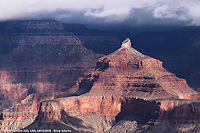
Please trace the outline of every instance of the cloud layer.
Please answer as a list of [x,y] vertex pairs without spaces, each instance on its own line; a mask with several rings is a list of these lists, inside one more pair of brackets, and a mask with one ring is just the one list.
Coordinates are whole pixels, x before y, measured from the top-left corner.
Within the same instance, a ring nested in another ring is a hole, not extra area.
[[12,20],[27,19],[54,19],[63,21],[68,22],[80,23],[103,24],[116,24],[139,25],[200,25],[200,0],[0,0],[0,21]]

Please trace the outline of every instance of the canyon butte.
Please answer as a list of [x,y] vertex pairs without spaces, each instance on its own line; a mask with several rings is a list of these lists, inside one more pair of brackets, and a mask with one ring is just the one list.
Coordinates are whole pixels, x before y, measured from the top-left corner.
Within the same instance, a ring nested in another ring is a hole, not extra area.
[[70,130],[73,132],[141,132],[200,132],[200,94],[189,87],[184,79],[179,78],[162,67],[162,62],[157,59],[152,58],[139,52],[131,47],[131,43],[130,39],[126,39],[118,50],[106,56],[101,57],[97,62],[95,67],[83,74],[69,90],[58,93],[53,92],[47,94],[29,95],[18,104],[2,111],[1,118],[1,130],[34,129],[51,129]]
[[0,109],[0,127],[1,131],[7,130],[32,129],[65,129],[74,132],[159,132],[199,132],[199,93],[191,89],[187,84],[185,80],[178,78],[173,74],[162,68],[162,62],[158,60],[142,54],[131,47],[130,39],[125,40],[120,49],[107,56],[95,53],[89,49],[108,53],[109,49],[113,49],[119,46],[120,44],[117,38],[105,32],[87,29],[85,26],[77,24],[64,24],[60,22],[47,20],[49,21],[26,21],[6,22],[0,24]]

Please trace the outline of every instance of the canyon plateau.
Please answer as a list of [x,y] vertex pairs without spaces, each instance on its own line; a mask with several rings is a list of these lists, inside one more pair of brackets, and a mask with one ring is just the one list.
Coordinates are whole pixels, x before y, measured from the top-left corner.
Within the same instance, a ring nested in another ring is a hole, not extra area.
[[[1,49],[0,54],[0,99],[0,128],[2,132],[6,130],[22,130],[26,131],[35,130],[41,131],[45,129],[53,130],[62,130],[74,132],[111,132],[115,133],[130,132],[171,132],[200,132],[200,93],[189,87],[185,79],[178,78],[176,75],[163,68],[163,63],[159,60],[143,54],[132,48],[131,39],[124,40],[120,48],[108,55],[98,54],[88,49],[93,47],[107,44],[109,48],[119,46],[119,41],[115,37],[103,32],[89,31],[81,25],[65,24],[55,21],[26,21],[24,22],[8,22],[0,27],[0,45]],[[101,51],[106,47],[102,47]]]

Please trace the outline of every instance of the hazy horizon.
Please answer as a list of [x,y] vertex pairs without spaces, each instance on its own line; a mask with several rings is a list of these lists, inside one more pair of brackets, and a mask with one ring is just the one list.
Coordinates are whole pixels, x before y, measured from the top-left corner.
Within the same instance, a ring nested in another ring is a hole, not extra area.
[[158,0],[143,0],[139,1],[135,0],[112,0],[108,1],[104,0],[95,0],[91,1],[87,0],[40,0],[14,0],[16,1],[8,0],[0,0],[0,21],[23,20],[42,20],[51,19],[68,23],[79,23],[87,25],[106,26],[120,25],[125,26],[200,26],[200,1],[196,0]]

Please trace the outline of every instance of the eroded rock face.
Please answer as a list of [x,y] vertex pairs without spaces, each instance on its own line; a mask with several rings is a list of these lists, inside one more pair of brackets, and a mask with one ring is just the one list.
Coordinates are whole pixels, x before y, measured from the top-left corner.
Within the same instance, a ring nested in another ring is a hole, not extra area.
[[[0,98],[0,108],[2,124],[0,129],[15,129],[19,129],[25,127],[34,121],[37,115],[39,109],[38,107],[41,101],[70,96],[75,92],[69,90],[75,83],[78,78],[85,72],[94,67],[97,60],[104,55],[94,53],[93,51],[89,50],[83,46],[79,38],[71,32],[64,29],[62,23],[55,21],[23,21],[21,22],[7,22],[4,28],[0,32]],[[34,98],[30,98],[33,94]],[[20,124],[21,122],[26,124]]]
[[[123,46],[128,45],[130,40],[126,40],[125,44],[123,43],[121,48],[114,52],[104,57],[100,58],[95,69],[89,73],[85,73],[85,76],[80,78],[77,83],[78,91],[88,88],[89,94],[94,95],[111,95],[111,94],[136,97],[146,99],[190,99],[199,100],[199,93],[190,88],[187,84],[186,80],[178,78],[174,74],[169,72],[162,67],[162,62],[158,60],[142,54],[133,48],[129,46]],[[95,81],[92,86],[88,87],[87,84],[94,81],[95,78]],[[84,82],[88,82],[85,85]]]
[[[67,91],[76,81],[78,77],[79,77],[85,72],[95,65],[95,61],[99,58],[99,55],[89,55],[87,56],[83,56],[73,57],[75,56],[67,57],[62,57],[64,60],[56,60],[60,58],[55,58],[55,62],[58,62],[58,64],[52,64],[53,60],[46,62],[50,65],[48,66],[38,64],[37,66],[33,61],[33,66],[28,66],[19,67],[19,68],[13,64],[14,67],[1,70],[0,71],[1,80],[0,81],[1,87],[0,85],[1,105],[1,111],[6,108],[10,106],[20,102],[22,100],[27,96],[31,94],[38,93],[49,93],[63,91]],[[62,61],[66,61],[66,63],[65,64],[61,64]],[[22,63],[18,63],[18,65],[20,64],[24,64]],[[74,62],[71,61],[74,60]],[[40,62],[39,60],[38,63]],[[31,65],[31,61],[30,64]]]
[[[91,71],[86,73],[78,79],[75,85],[68,91],[66,95],[62,95],[63,98],[54,99],[55,97],[49,98],[50,100],[42,100],[40,106],[37,106],[38,115],[35,122],[27,128],[40,127],[38,123],[44,122],[44,126],[47,121],[54,122],[59,122],[67,128],[71,128],[76,131],[81,132],[104,132],[109,131],[113,132],[117,130],[121,131],[125,129],[128,131],[147,131],[147,129],[158,130],[154,128],[164,121],[170,122],[175,120],[185,123],[192,121],[198,122],[200,118],[199,101],[199,93],[193,90],[189,87],[184,79],[177,78],[176,76],[162,67],[162,62],[145,55],[130,47],[130,41],[128,38],[122,45],[122,47],[109,55],[100,58],[95,67]],[[86,122],[80,122],[84,119],[87,114],[89,119],[102,117],[101,122],[104,123],[101,128],[97,128],[94,123],[94,128]],[[13,116],[7,115],[13,109],[9,109],[2,113],[2,118],[6,122]],[[194,124],[196,125],[190,129],[192,130],[198,130],[198,124]],[[64,97],[66,96],[70,96],[71,94],[80,96]],[[178,129],[176,131],[184,131]],[[31,124],[32,121],[28,123]]]
[[170,100],[172,101],[166,100],[160,101],[161,105],[160,106],[160,111],[159,118],[162,119],[180,119],[199,120],[200,118],[200,112],[199,108],[200,104],[199,101],[187,100],[182,100],[184,101],[178,100],[174,100],[176,101]]
[[131,48],[131,42],[129,38],[127,38],[127,39],[123,41],[121,47],[124,48]]
[[3,27],[0,31],[0,89],[0,94],[1,98],[0,105],[0,111],[14,105],[18,103],[29,95],[36,93],[47,93],[60,92],[68,90],[76,81],[83,73],[89,70],[94,67],[96,62],[102,55],[96,54],[90,50],[86,49],[82,44],[79,38],[70,31],[65,29],[63,23],[55,21],[20,21],[18,22],[5,22]]
[[195,28],[189,27],[187,29],[183,28],[181,28],[178,30],[173,30],[166,32],[162,31],[158,32],[146,32],[140,33],[134,36],[134,41],[137,49],[139,49],[145,53],[154,57],[158,58],[164,62],[164,67],[168,70],[174,73],[180,77],[184,77],[185,80],[186,78],[189,85],[189,86],[196,89],[200,88],[200,81],[199,83],[200,75],[200,66],[199,68],[200,52],[199,41],[200,32],[199,28]]
[[148,100],[138,99],[130,97],[112,96],[77,96],[79,97],[74,97],[58,99],[55,100],[45,101],[41,103],[39,115],[37,120],[52,121],[56,120],[59,121],[65,119],[65,115],[73,116],[77,116],[87,114],[97,114],[102,116],[102,117],[106,116],[118,121],[127,115],[131,115],[135,114],[140,115],[144,117],[148,120],[149,119],[182,119],[199,120],[200,112],[199,108],[200,104],[198,101],[190,100]]
[[39,117],[38,115],[38,120],[44,120],[49,121],[65,119],[67,116],[65,115],[74,116],[75,116],[87,114],[98,114],[102,116],[108,116],[114,119],[115,116],[120,112],[121,104],[121,99],[120,97],[112,96],[96,96],[98,97],[92,96],[79,96],[77,97],[72,97],[60,99],[53,100],[47,101],[42,102],[40,108]]
[[1,114],[1,118],[0,122],[1,124],[0,129],[3,130],[18,130],[26,127],[32,123],[38,115],[39,108],[42,101],[51,100],[61,97],[66,97],[70,96],[70,94],[65,92],[58,92],[54,93],[49,93],[43,94],[39,93],[35,94],[32,94],[28,96],[23,100],[19,103],[14,106],[4,110],[3,111]]
[[[37,120],[46,121],[61,121],[66,122],[70,116],[76,117],[84,115],[96,114],[102,117],[108,117],[117,122],[122,123],[128,127],[127,131],[135,131],[139,129],[141,131],[147,131],[148,128],[152,128],[151,124],[155,124],[167,120],[177,120],[187,124],[188,120],[195,121],[199,121],[200,112],[199,107],[199,93],[193,90],[189,87],[184,79],[177,78],[175,75],[169,72],[162,67],[162,62],[145,55],[130,47],[130,41],[129,39],[124,42],[121,48],[115,52],[107,56],[100,58],[96,66],[92,71],[85,73],[83,77],[79,78],[76,84],[72,87],[74,91],[81,96],[58,99],[42,102],[40,108]],[[129,122],[129,119],[125,119],[124,122],[120,121],[129,116],[136,122]],[[113,127],[107,128],[107,131],[112,131],[117,130]],[[198,130],[198,125],[195,125],[192,129]],[[118,130],[127,129],[117,126]],[[146,128],[142,126],[141,122],[146,124]],[[80,129],[72,127],[74,130],[81,131]],[[176,129],[182,132],[182,129]],[[66,123],[69,125],[69,121]],[[106,130],[101,130],[102,132]]]
[[[199,127],[198,124],[200,113],[199,107],[200,105],[199,101],[189,100],[183,100],[185,101],[177,100],[148,100],[138,99],[130,97],[112,96],[97,96],[93,97],[85,95],[87,96],[82,96],[66,98],[58,99],[49,101],[45,101],[41,103],[39,114],[36,121],[34,123],[42,122],[46,122],[61,121],[67,125],[63,129],[71,127],[77,131],[104,132],[108,131],[109,132],[117,130],[122,133],[127,127],[129,131],[139,130],[146,132],[150,129],[152,130],[164,122],[167,121],[169,124],[174,123],[180,128],[176,127],[175,131],[194,130],[198,130]],[[99,128],[91,127],[87,124],[88,120],[80,123],[75,127],[69,125],[73,125],[76,123],[70,118],[78,119],[80,122],[85,115],[87,115],[90,120],[93,117],[89,117],[91,115],[99,116],[103,118],[111,118],[110,124],[111,125],[100,129]],[[82,125],[82,123],[86,124],[84,128],[78,125]],[[29,129],[33,128],[35,126],[30,126]],[[190,127],[186,128],[188,124]],[[167,130],[163,129],[162,132]],[[34,128],[41,127],[38,126]],[[178,124],[181,123],[182,125]]]

